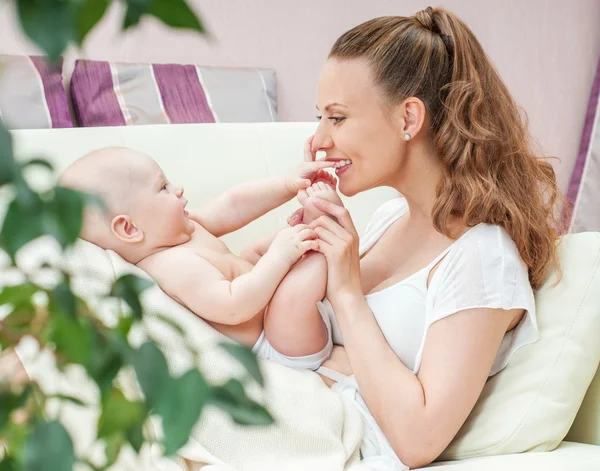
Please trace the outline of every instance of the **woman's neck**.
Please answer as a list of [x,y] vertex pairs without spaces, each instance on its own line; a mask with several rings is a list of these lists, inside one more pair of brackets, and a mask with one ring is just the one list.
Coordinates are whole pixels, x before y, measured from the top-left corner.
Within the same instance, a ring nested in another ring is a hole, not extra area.
[[399,175],[393,187],[403,195],[408,203],[411,219],[432,223],[432,211],[436,201],[436,189],[443,172],[443,168],[440,159],[432,146],[417,141],[410,143],[412,147],[399,170]]

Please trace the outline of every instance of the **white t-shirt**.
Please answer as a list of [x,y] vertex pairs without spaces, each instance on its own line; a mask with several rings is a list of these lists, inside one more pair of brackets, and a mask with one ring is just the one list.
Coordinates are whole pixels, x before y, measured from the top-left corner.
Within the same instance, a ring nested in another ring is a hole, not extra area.
[[[538,337],[534,298],[526,266],[520,257],[516,244],[502,227],[482,223],[470,229],[428,265],[402,281],[381,290],[364,296],[388,343],[404,364],[416,374],[420,366],[426,337],[429,327],[435,322],[462,310],[475,308],[522,309],[526,311],[518,325],[504,336],[490,374],[494,375],[506,366],[512,354],[523,345],[535,342]],[[360,243],[361,255],[370,249],[390,226],[409,210],[405,198],[399,197],[384,203],[374,214]],[[343,345],[338,325],[330,303],[326,299],[318,305],[321,311],[326,311],[331,320],[333,340],[335,344]],[[443,258],[438,267],[427,286],[429,271]]]

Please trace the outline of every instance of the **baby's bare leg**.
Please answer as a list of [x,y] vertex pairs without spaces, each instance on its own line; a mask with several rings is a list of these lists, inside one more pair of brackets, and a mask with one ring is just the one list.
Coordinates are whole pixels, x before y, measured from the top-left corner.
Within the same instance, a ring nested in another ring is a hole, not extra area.
[[315,354],[323,350],[328,342],[328,331],[316,306],[317,302],[322,300],[325,294],[327,273],[327,266],[325,258],[322,254],[315,252],[309,252],[300,262],[293,267],[280,284],[268,307],[264,320],[265,335],[272,346],[281,354],[292,357],[297,357]]

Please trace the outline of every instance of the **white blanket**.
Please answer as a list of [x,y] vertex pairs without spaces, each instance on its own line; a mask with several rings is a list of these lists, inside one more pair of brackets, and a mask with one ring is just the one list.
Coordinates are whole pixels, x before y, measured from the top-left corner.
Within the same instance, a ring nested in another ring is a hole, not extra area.
[[[254,384],[247,390],[250,396],[264,404],[275,418],[276,424],[266,427],[247,427],[234,424],[227,414],[213,407],[206,407],[187,444],[181,451],[178,459],[161,459],[159,447],[146,448],[138,460],[130,453],[122,453],[115,469],[153,469],[158,470],[201,469],[205,471],[226,470],[317,470],[340,471],[358,467],[362,425],[359,414],[349,402],[326,387],[314,372],[298,371],[267,361],[260,361],[267,386],[262,390]],[[164,294],[157,286],[149,289],[141,299],[147,314],[143,332],[132,333],[139,341],[148,334],[161,343],[173,372],[183,372],[193,365],[191,357],[186,354],[186,342],[203,352],[198,366],[211,381],[221,381],[245,373],[240,364],[214,345],[224,338],[199,318]],[[67,266],[76,275],[73,280],[75,291],[109,319],[115,314],[115,302],[100,301],[100,294],[106,293],[115,279],[127,272],[145,276],[142,271],[113,254],[81,240],[68,256]],[[33,347],[25,343],[16,350],[29,374],[40,381],[46,389],[72,394],[92,403],[97,403],[97,395],[92,385],[84,380],[80,372],[72,371],[64,378],[52,367],[51,355],[36,355]],[[101,446],[92,444],[98,412],[95,406],[85,411],[81,407],[68,405],[63,408],[61,418],[74,437],[78,453],[100,453]],[[48,254],[49,250],[39,244],[23,258],[31,264]],[[182,327],[186,337],[156,318],[152,313],[159,313]],[[133,378],[123,375],[121,379],[131,395],[139,394]],[[159,427],[152,426],[147,432],[160,437]]]

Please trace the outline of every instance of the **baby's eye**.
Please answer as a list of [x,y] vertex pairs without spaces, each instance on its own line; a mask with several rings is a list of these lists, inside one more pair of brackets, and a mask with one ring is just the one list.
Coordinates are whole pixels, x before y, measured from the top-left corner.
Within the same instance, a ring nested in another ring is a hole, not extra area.
[[167,183],[166,183],[161,187],[161,191],[166,190],[167,188]]

